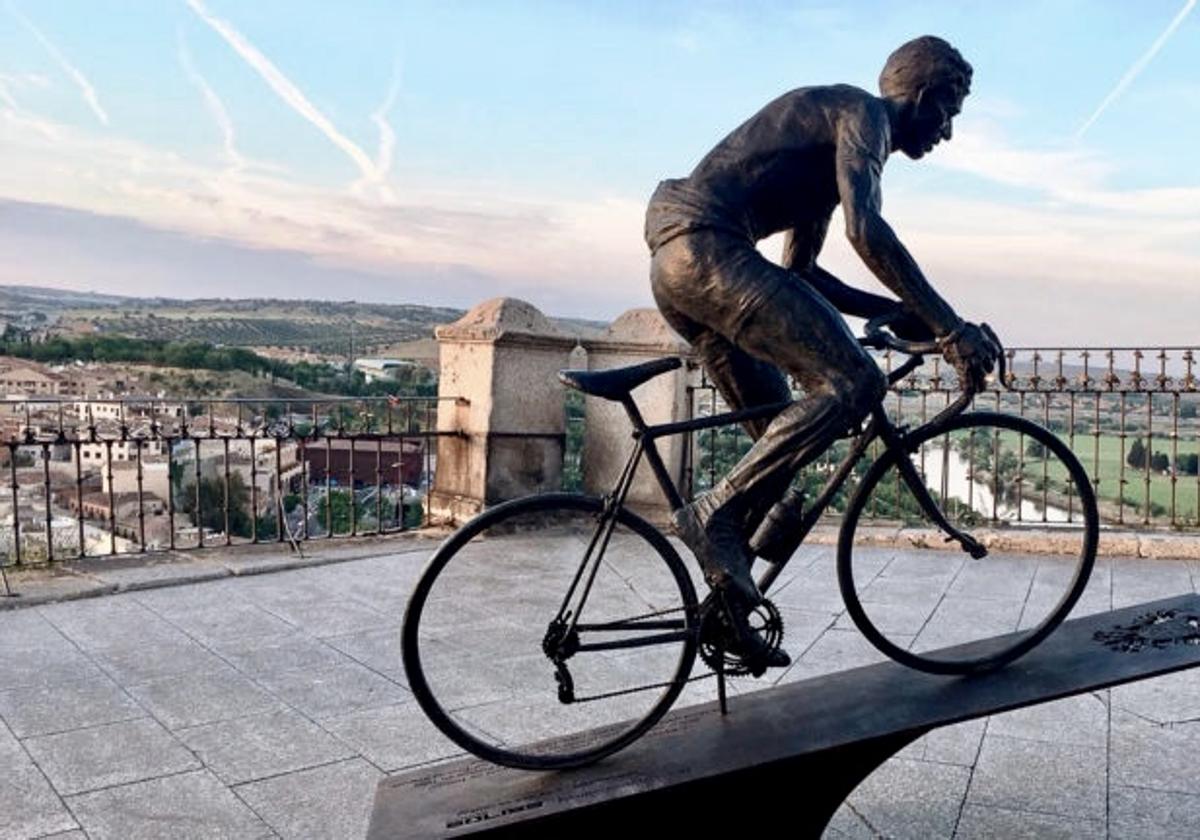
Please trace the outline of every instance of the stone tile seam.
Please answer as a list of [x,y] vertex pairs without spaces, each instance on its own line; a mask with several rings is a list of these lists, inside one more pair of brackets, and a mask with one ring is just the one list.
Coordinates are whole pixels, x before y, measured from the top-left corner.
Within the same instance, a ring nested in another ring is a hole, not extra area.
[[[148,720],[162,725],[163,724],[143,709],[143,714],[134,717],[85,725],[75,728],[26,736],[18,739],[23,742],[65,735],[87,732],[108,727]],[[168,732],[172,731],[163,727]]]
[[1167,794],[1172,796],[1183,797],[1200,801],[1200,793],[1185,791],[1176,789],[1153,787],[1142,785],[1123,783],[1119,783],[1113,787]]
[[875,840],[886,840],[886,835],[877,829],[865,815],[860,812],[850,800],[849,796],[843,803],[850,813],[862,824]]
[[155,775],[142,777],[124,782],[118,782],[85,789],[75,790],[68,793],[59,795],[65,800],[79,796],[158,780],[205,770],[213,771],[193,755],[194,766]]
[[226,785],[230,790],[235,791],[241,788],[283,778],[300,773],[304,773],[327,768],[360,760],[387,776],[387,772],[381,770],[372,762],[360,755],[355,755],[346,758],[342,758],[319,763],[311,766],[280,772],[234,784]]
[[[351,654],[329,643],[330,639],[344,638],[357,635],[364,632],[376,632],[374,631],[352,631],[348,633],[332,635],[327,637],[309,636],[321,645],[329,648],[336,653],[344,656],[364,668],[398,687],[406,693],[411,695],[411,690],[405,685],[397,681]],[[364,606],[374,612],[378,612],[368,605],[353,599],[348,599],[360,606]],[[277,615],[265,607],[259,607],[269,614],[286,621],[282,616]],[[380,613],[381,618],[386,620],[387,616]]]
[[974,781],[974,777],[987,736],[991,720],[990,716],[985,718],[983,727],[972,763],[968,766],[968,775],[951,833],[951,838],[957,838],[966,806],[969,799]]
[[[4,727],[22,752],[41,776],[61,807],[65,810],[77,829],[82,831],[82,823],[70,805],[54,785],[45,771],[17,736],[11,730],[6,721],[0,721],[0,725]],[[65,832],[59,831],[54,833],[60,834]],[[53,834],[43,836],[53,837]],[[76,829],[66,829],[70,831]]]
[[1170,720],[1162,721],[1120,705],[1115,705],[1115,710],[1124,713],[1156,728],[1165,729],[1174,729],[1178,727],[1185,727],[1200,723],[1200,716],[1193,717],[1176,720]]

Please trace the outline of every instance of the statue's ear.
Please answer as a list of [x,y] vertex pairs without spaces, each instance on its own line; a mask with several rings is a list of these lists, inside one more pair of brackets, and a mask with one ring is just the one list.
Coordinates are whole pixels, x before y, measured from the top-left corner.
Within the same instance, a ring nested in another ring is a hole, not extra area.
[[929,88],[929,85],[921,85],[917,90],[911,101],[912,103],[912,110],[919,113],[922,103]]

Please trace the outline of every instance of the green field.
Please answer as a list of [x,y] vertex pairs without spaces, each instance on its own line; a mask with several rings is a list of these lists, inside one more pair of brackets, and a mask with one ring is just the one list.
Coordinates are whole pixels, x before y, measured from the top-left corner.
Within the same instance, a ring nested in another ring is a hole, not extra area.
[[[1116,518],[1118,501],[1124,497],[1123,519],[1127,524],[1144,521],[1147,492],[1147,469],[1130,467],[1124,460],[1133,441],[1133,436],[1127,436],[1123,443],[1119,435],[1101,434],[1098,438],[1091,434],[1076,434],[1072,447],[1095,486],[1100,501],[1109,503],[1102,513],[1105,520]],[[1174,501],[1175,519],[1179,524],[1194,523],[1198,521],[1197,500],[1200,495],[1200,483],[1195,475],[1178,474],[1174,483]],[[1149,470],[1149,497],[1152,521],[1170,521],[1172,507],[1172,475]],[[1196,440],[1178,440],[1177,449],[1172,449],[1172,440],[1154,437],[1152,451],[1164,451],[1173,461],[1176,453],[1180,455],[1196,453],[1200,445]],[[1025,473],[1032,477],[1041,477],[1041,460],[1027,455]],[[1063,481],[1066,472],[1052,460],[1048,462],[1051,481]],[[1124,483],[1122,492],[1122,465],[1124,463]],[[1059,434],[1060,438],[1067,442],[1067,436]]]

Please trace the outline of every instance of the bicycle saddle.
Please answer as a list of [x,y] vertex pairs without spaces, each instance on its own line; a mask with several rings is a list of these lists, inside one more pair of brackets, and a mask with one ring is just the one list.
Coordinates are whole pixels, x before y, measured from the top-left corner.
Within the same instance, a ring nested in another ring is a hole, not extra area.
[[590,395],[617,401],[623,400],[636,387],[657,376],[680,367],[683,361],[677,357],[666,357],[637,365],[600,371],[572,370],[563,370],[558,373],[559,378],[565,385]]

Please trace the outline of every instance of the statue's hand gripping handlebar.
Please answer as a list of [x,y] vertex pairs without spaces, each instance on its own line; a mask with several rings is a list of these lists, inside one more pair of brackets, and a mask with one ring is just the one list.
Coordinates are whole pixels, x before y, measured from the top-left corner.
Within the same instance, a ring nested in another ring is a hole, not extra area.
[[[865,335],[858,340],[862,346],[877,349],[890,349],[909,355],[909,359],[889,374],[889,381],[894,384],[922,364],[924,355],[942,352],[942,348],[936,340],[924,341],[911,341],[899,338],[885,329],[902,313],[899,310],[868,320],[864,329]],[[979,327],[995,344],[998,350],[996,379],[1002,387],[1010,387],[1007,371],[1007,357],[1003,346],[993,329],[987,323],[980,323]],[[976,393],[970,382],[965,384],[964,395],[960,399],[964,407]]]

